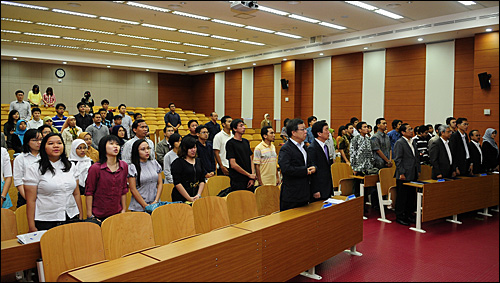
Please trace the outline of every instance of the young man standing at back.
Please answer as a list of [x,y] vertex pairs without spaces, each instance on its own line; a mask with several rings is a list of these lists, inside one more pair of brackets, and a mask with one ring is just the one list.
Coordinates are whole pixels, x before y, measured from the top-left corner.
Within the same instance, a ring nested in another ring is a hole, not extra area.
[[40,108],[36,107],[35,106],[32,110],[33,119],[29,120],[27,123],[27,129],[37,129],[41,126],[43,125],[43,121],[41,118],[40,120],[41,112]]
[[208,142],[213,143],[213,138],[214,140],[215,135],[221,131],[221,128],[219,124],[217,123],[218,115],[216,112],[212,112],[210,116],[210,121],[205,124],[205,127],[206,125],[209,132],[209,135]]
[[76,125],[82,129],[83,130],[84,130],[90,125],[93,123],[93,120],[91,116],[87,115],[85,111],[86,103],[82,102],[78,102],[77,107],[79,113],[74,116],[76,120]]
[[168,141],[170,137],[174,132],[173,127],[169,126],[165,126],[163,130],[164,134],[164,139],[157,144],[156,147],[156,156],[157,160],[163,168],[164,159],[164,156],[171,150],[171,146]]
[[121,124],[125,129],[127,132],[127,136],[129,137],[133,136],[131,135],[132,133],[131,129],[132,125],[132,120],[130,116],[126,115],[126,105],[124,104],[120,104],[118,107],[120,117],[121,115],[122,117],[122,124]]
[[275,140],[275,135],[274,131],[271,126],[266,126],[261,129],[262,142],[254,148],[254,155],[253,162],[255,167],[255,171],[257,176],[256,186],[269,185],[279,185],[280,179],[279,174],[277,168],[277,156],[274,144],[273,143]]
[[60,132],[61,132],[62,127],[64,124],[67,117],[63,115],[66,109],[66,106],[62,103],[58,103],[55,108],[56,108],[56,115],[52,118],[53,122],[53,126]]
[[248,140],[241,137],[245,132],[245,123],[240,119],[236,119],[231,122],[231,129],[234,135],[235,136],[226,143],[226,157],[229,162],[229,171],[231,191],[244,190],[254,191],[254,185],[256,177],[254,165],[252,159],[252,152]]
[[17,110],[19,112],[20,118],[18,118],[27,121],[31,118],[31,106],[29,102],[23,100],[24,96],[24,92],[21,90],[17,90],[15,94],[16,98],[16,101],[12,101],[10,104],[9,108],[9,112],[13,110]]
[[181,119],[179,114],[175,112],[175,110],[176,108],[174,103],[170,103],[169,106],[170,112],[166,113],[164,117],[165,124],[168,126],[172,126],[174,128],[174,132],[177,133],[179,128],[181,125]]
[[195,131],[197,135],[198,139],[196,141],[197,153],[202,165],[202,167],[205,172],[205,178],[209,178],[215,175],[216,168],[214,154],[212,144],[208,142],[209,133],[208,129],[206,125],[199,125]]
[[105,109],[107,113],[106,112],[105,120],[107,120],[111,123],[112,123],[114,115],[113,112],[115,110],[109,110],[109,101],[107,99],[103,99],[101,102],[101,107]]
[[223,116],[221,120],[222,130],[214,137],[213,146],[214,153],[218,166],[217,175],[222,176],[224,175],[229,176],[229,163],[226,157],[226,145],[227,141],[233,137],[231,130],[231,126],[232,118],[229,116]]

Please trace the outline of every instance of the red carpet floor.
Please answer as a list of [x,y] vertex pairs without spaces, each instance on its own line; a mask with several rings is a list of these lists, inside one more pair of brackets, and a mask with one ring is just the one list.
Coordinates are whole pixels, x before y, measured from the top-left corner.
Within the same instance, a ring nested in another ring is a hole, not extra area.
[[[465,282],[499,282],[499,213],[489,211],[494,217],[479,216],[474,212],[459,215],[458,220],[464,223],[460,225],[451,223],[441,219],[423,223],[422,227],[427,233],[417,233],[395,222],[395,212],[386,209],[386,217],[393,222],[389,224],[378,221],[379,213],[369,208],[368,219],[364,221],[364,234],[363,241],[357,245],[357,250],[363,254],[360,258],[343,252],[316,266],[316,273],[324,278],[320,280],[325,282],[338,281],[357,281],[366,282],[381,281],[402,282],[428,281]],[[318,282],[302,276],[297,276],[290,280],[298,282]]]

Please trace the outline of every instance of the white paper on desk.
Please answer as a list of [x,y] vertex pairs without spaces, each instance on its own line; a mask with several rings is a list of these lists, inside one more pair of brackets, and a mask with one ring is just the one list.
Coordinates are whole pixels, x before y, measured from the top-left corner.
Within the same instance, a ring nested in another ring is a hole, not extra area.
[[328,198],[330,199],[325,200],[324,203],[328,203],[337,204],[345,202],[344,200],[338,199]]
[[499,171],[494,171],[491,173],[495,174],[499,174]]
[[18,242],[22,244],[27,244],[31,243],[40,242],[40,240],[42,236],[47,230],[40,230],[42,231],[38,231],[24,234],[18,235],[17,234]]

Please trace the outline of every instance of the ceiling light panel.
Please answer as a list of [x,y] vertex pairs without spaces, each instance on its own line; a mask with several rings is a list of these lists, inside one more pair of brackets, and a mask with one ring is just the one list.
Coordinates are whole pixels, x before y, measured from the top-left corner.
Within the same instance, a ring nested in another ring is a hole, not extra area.
[[114,32],[110,32],[97,30],[82,28],[79,28],[79,30],[84,31],[96,33],[105,34],[111,35],[115,34]]
[[[148,5],[140,3],[133,2],[128,0],[126,4],[132,6],[147,9],[158,11],[166,13],[171,11],[171,10],[159,7]],[[121,2],[123,3],[125,1],[113,1],[116,2]]]
[[113,51],[113,53],[127,55],[136,56],[140,55],[138,54],[125,52]]
[[191,34],[195,35],[204,36],[209,36],[209,34],[196,32],[187,30],[178,30],[179,32]]
[[298,39],[302,38],[301,36],[289,34],[281,32],[277,32],[274,34],[279,35],[292,38]]
[[98,41],[98,43],[110,45],[121,46],[128,46],[127,44],[117,43],[112,42]]
[[341,30],[348,29],[345,27],[341,26],[325,22],[320,22],[319,24],[324,26],[337,29]]
[[202,20],[210,20],[211,18],[188,13],[176,11],[173,11],[172,14],[188,17],[197,19]]
[[460,3],[466,6],[474,5],[477,4],[473,1],[457,1]]
[[148,40],[151,38],[145,37],[132,35],[124,34],[116,34],[119,36],[132,38],[141,39]]
[[141,54],[140,56],[154,58],[162,59],[164,57],[160,56],[152,55]]
[[385,16],[388,17],[392,18],[393,19],[400,19],[404,18],[404,17],[388,11],[381,9],[377,9],[379,10],[375,10],[374,12]]
[[139,46],[135,45],[131,45],[131,47],[143,49],[154,50],[158,50],[157,48],[149,47]]
[[196,47],[205,48],[209,48],[209,46],[201,45],[194,44],[188,43],[183,43],[183,45]]
[[186,61],[187,61],[187,59],[181,58],[167,57],[165,59],[171,60]]
[[211,47],[211,49],[216,50],[231,52],[233,52],[236,50],[221,48],[215,47]]
[[157,39],[153,38],[152,40],[154,41],[167,43],[174,44],[181,44],[181,42],[166,40],[161,39]]
[[92,14],[81,13],[77,12],[70,11],[58,9],[52,9],[52,12],[68,14],[70,15],[86,17],[91,18],[97,18],[97,16]]
[[113,18],[107,17],[101,17],[103,16],[99,17],[99,19],[110,21],[124,23],[128,24],[139,25],[139,23],[137,22],[131,21],[120,19]]
[[34,22],[30,21],[17,19],[5,18],[2,17],[1,20],[4,21],[9,21],[22,23],[26,23],[30,24]]
[[160,49],[160,51],[175,53],[183,54],[186,52],[173,50],[164,49]]
[[204,54],[194,53],[188,52],[185,54],[197,56],[206,57],[210,56],[211,55]]
[[54,24],[45,23],[41,22],[37,22],[36,24],[38,25],[54,27],[60,28],[71,29],[77,29],[76,27],[70,26],[66,26]]
[[27,35],[36,36],[44,37],[55,38],[61,38],[61,36],[46,34],[42,34],[34,33],[24,32],[23,34]]
[[275,31],[267,29],[251,26],[245,26],[246,29],[249,29],[263,32],[268,33],[275,33]]
[[7,33],[20,34],[22,33],[18,31],[8,30],[3,30],[2,28],[1,32]]
[[96,40],[84,39],[79,38],[67,37],[62,37],[63,39],[70,40],[78,41],[89,42],[96,42]]
[[379,9],[378,8],[368,4],[358,1],[345,1],[345,3],[347,3],[364,9],[368,10],[373,11],[377,9]]
[[98,49],[92,48],[83,48],[84,50],[91,51],[102,52],[107,52],[105,53],[110,52],[112,51],[108,50]]
[[211,21],[217,23],[228,25],[239,27],[243,27],[245,26],[244,24],[240,24],[232,22],[225,21],[216,19],[212,19]]
[[309,18],[303,16],[292,14],[291,13],[288,17],[303,21],[309,22],[312,23],[319,23],[320,21],[315,19]]
[[19,41],[13,41],[16,43],[28,44],[35,45],[47,45],[44,43],[33,42]]
[[258,9],[263,11],[279,15],[284,16],[286,16],[290,14],[287,12],[282,11],[267,7],[260,5],[259,5]]
[[178,29],[169,27],[155,25],[149,24],[142,23],[144,24],[140,24],[143,26],[153,28],[167,30],[171,31],[175,31]]
[[35,9],[42,10],[49,10],[49,8],[41,6],[31,5],[19,3],[7,1],[1,1],[1,4],[6,5],[16,6],[19,7]]
[[79,49],[79,47],[73,46],[62,45],[56,44],[50,44],[49,46],[62,48],[75,49]]
[[210,36],[213,38],[224,40],[233,41],[237,41],[240,39],[231,38],[222,36],[212,35]]
[[240,40],[239,42],[248,44],[262,46],[266,44],[263,43],[255,42],[244,40]]

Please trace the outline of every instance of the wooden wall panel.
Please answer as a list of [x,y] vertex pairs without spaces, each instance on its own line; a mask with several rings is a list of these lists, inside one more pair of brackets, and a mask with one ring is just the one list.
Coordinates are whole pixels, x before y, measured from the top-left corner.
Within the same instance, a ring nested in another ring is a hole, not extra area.
[[191,86],[192,88],[192,77],[188,75],[169,74],[163,73],[158,73],[158,107],[168,107],[168,104],[172,102],[178,107],[184,109],[194,109]]
[[265,66],[255,67],[254,70],[253,109],[253,113],[252,128],[260,128],[261,122],[264,118],[264,114],[268,113],[270,115],[273,122],[272,126],[274,127],[274,65],[267,65]]
[[192,85],[192,93],[194,105],[194,111],[198,113],[202,113],[208,116],[215,110],[215,74],[205,74],[201,75],[193,76]]
[[386,70],[384,108],[384,116],[388,122],[398,118],[408,123],[413,127],[420,125],[424,123],[425,99],[425,66],[426,48],[424,44],[406,46],[386,49]]
[[[473,128],[478,129],[482,135],[488,127],[495,128],[498,132],[499,118],[499,87],[498,79],[500,75],[499,70],[499,32],[476,34],[474,40],[474,70],[473,74],[474,80],[472,102],[472,117],[469,117],[469,130]],[[477,74],[482,72],[487,72],[492,75],[491,82],[491,89],[487,90],[481,90]],[[491,115],[486,117],[484,114],[484,109],[490,109]],[[496,138],[497,145],[499,141],[499,134]]]
[[474,37],[458,39],[455,42],[455,68],[454,95],[453,116],[457,118],[460,117],[468,117],[468,120],[472,118],[473,113],[471,105],[471,99],[473,92],[474,76],[474,72],[473,68],[474,64]]
[[242,89],[242,70],[233,70],[231,71],[226,71],[225,74],[225,115],[229,115],[234,119],[241,118]]
[[363,57],[363,53],[353,53],[336,56],[332,56],[331,105],[331,116],[330,125],[335,128],[335,137],[338,133],[338,126],[347,124],[350,121],[351,117],[356,117],[361,118],[362,110]]
[[[291,119],[296,118],[300,115],[300,113],[296,113],[295,109],[296,99],[296,80],[295,76],[296,70],[296,61],[286,61],[281,64],[281,79],[285,79],[289,81],[288,89],[281,89],[281,121],[283,121],[287,118]],[[287,97],[289,101],[284,101]],[[300,96],[299,98],[299,104],[300,102]]]
[[[298,67],[299,65],[298,71],[300,74],[301,83],[300,94],[300,98],[301,96],[299,107],[300,105],[300,116],[307,124],[307,118],[313,115],[313,96],[314,64],[313,59],[307,60],[299,61]],[[319,119],[321,117],[316,117]]]

